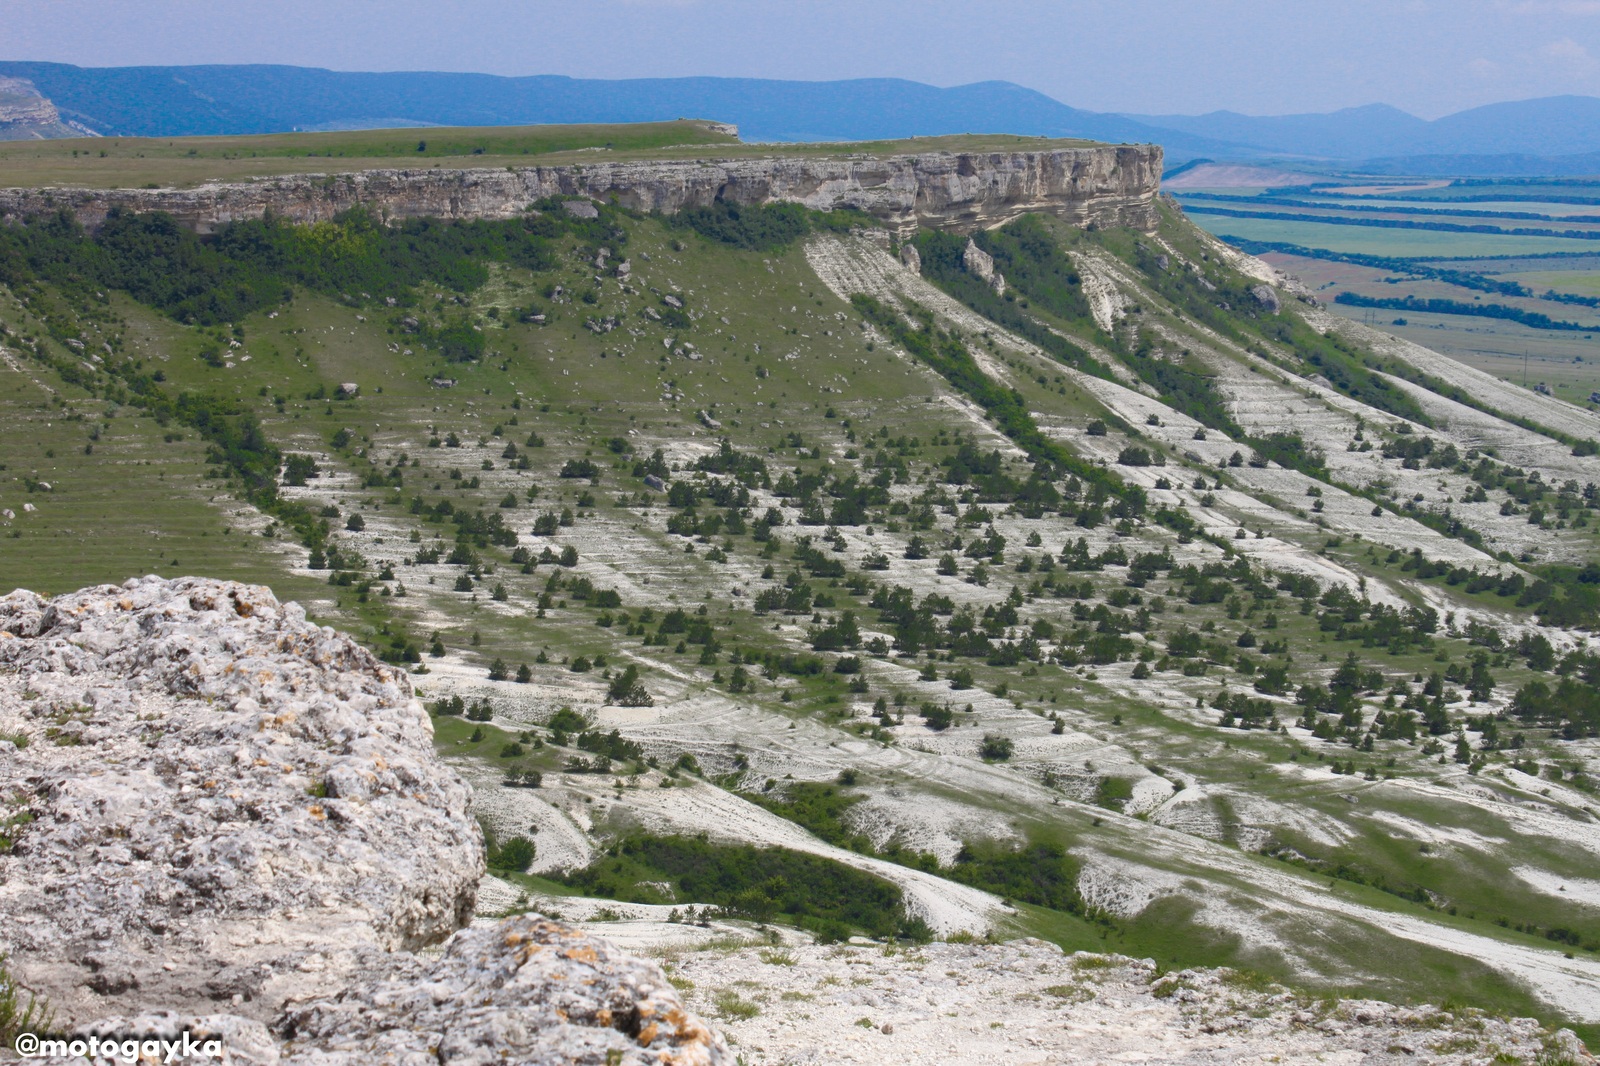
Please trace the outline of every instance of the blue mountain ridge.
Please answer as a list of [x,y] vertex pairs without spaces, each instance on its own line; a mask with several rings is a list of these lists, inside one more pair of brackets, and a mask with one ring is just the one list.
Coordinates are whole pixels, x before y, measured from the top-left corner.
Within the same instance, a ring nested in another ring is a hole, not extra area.
[[944,88],[892,78],[816,82],[710,77],[603,80],[550,75],[520,77],[440,72],[361,73],[275,65],[235,65],[85,68],[59,63],[0,62],[0,75],[28,79],[69,118],[105,135],[172,136],[400,126],[634,122],[696,117],[735,123],[747,142],[867,140],[982,132],[1164,144],[1170,166],[1200,156],[1233,161],[1275,159],[1347,162],[1372,160],[1375,169],[1400,172],[1412,166],[1432,171],[1573,173],[1594,169],[1591,157],[1600,152],[1600,98],[1560,96],[1487,105],[1428,121],[1382,103],[1321,114],[1252,116],[1226,111],[1191,116],[1100,113],[1074,108],[1034,90],[1001,80]]

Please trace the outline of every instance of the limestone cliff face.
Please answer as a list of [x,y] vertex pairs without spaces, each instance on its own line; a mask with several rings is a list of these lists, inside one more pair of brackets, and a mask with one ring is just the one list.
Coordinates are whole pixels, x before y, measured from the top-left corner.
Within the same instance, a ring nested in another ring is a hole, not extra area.
[[386,217],[502,218],[515,216],[533,202],[549,196],[586,196],[642,211],[669,213],[722,200],[742,205],[787,201],[825,210],[851,206],[881,219],[903,237],[922,225],[966,232],[1000,225],[1025,212],[1049,212],[1081,225],[1153,227],[1162,162],[1159,145],[1085,147],[1034,152],[934,153],[872,158],[777,158],[609,163],[505,169],[403,169],[268,178],[187,189],[0,189],[0,215],[26,215],[66,208],[93,227],[114,207],[171,213],[186,224],[204,230],[232,220],[259,217],[268,212],[299,222],[322,221],[359,205]]

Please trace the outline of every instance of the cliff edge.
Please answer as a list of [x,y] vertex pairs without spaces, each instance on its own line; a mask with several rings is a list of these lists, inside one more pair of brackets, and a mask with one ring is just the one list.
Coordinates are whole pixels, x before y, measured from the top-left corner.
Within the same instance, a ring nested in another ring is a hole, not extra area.
[[178,189],[13,188],[0,190],[0,216],[24,216],[65,209],[93,228],[113,209],[165,212],[201,231],[232,221],[271,214],[298,222],[322,221],[361,206],[386,219],[425,216],[458,219],[515,217],[546,196],[587,197],[645,212],[671,213],[720,201],[741,205],[796,201],[816,210],[854,208],[878,218],[903,237],[923,226],[965,232],[997,226],[1027,212],[1048,212],[1078,225],[1152,227],[1163,162],[1159,145],[1061,147],[1033,152],[941,152],[885,156],[780,156],[753,159],[623,162],[496,169],[382,169],[336,174],[283,176]]

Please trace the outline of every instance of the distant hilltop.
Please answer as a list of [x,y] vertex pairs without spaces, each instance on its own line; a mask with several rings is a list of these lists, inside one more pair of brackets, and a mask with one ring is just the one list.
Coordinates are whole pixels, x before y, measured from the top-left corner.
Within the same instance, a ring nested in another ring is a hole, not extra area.
[[0,62],[0,76],[26,79],[68,119],[109,136],[171,137],[443,126],[636,123],[668,121],[685,116],[715,116],[738,126],[746,140],[761,142],[860,141],[989,132],[1119,143],[1161,142],[1171,150],[1222,148],[1211,141],[1121,117],[1075,109],[1023,86],[997,81],[947,88],[888,78],[817,82],[712,77],[610,80],[554,76],[504,77],[481,74],[430,72],[363,73],[268,65],[86,68],[54,63]]
[[84,126],[64,122],[53,102],[43,96],[31,82],[22,78],[0,76],[0,141],[67,138],[97,135],[95,131]]
[[1000,80],[944,88],[891,77],[818,82],[706,77],[610,80],[546,75],[516,77],[444,72],[365,73],[266,65],[83,68],[60,63],[0,62],[0,89],[0,139],[88,136],[163,137],[465,126],[663,122],[686,116],[716,116],[738,126],[746,140],[757,142],[864,141],[986,132],[1119,143],[1160,143],[1174,165],[1200,157],[1221,161],[1310,161],[1363,171],[1447,175],[1592,173],[1600,153],[1600,98],[1572,96],[1495,103],[1428,121],[1382,103],[1321,114],[1258,116],[1219,111],[1201,115],[1117,114],[1077,109],[1032,89]]

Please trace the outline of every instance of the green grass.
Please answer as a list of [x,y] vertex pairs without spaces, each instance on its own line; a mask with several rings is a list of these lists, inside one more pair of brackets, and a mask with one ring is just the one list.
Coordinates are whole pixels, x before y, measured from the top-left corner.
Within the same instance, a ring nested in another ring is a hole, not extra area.
[[1537,292],[1553,289],[1558,292],[1589,296],[1600,296],[1600,272],[1589,270],[1563,271],[1562,270],[1521,272],[1502,276],[1502,280],[1515,281]]
[[[808,652],[813,613],[755,615],[750,599],[795,569],[795,538],[812,535],[831,559],[824,526],[800,526],[792,506],[771,559],[749,534],[695,538],[664,533],[669,508],[632,471],[658,445],[682,468],[714,450],[717,435],[779,474],[860,472],[880,443],[909,466],[897,499],[936,486],[967,507],[938,465],[972,432],[986,450],[1001,443],[954,403],[955,394],[937,374],[865,335],[855,309],[820,285],[798,246],[744,251],[650,219],[621,218],[611,251],[633,263],[632,294],[608,280],[590,303],[543,295],[556,283],[575,295],[594,288],[593,247],[567,235],[547,271],[493,263],[483,286],[461,293],[425,283],[407,310],[300,293],[277,311],[246,316],[231,369],[199,358],[206,336],[114,294],[103,318],[130,356],[162,370],[166,388],[238,397],[284,451],[327,453],[338,430],[352,437],[300,493],[314,508],[333,506],[336,538],[351,513],[366,519],[367,578],[391,562],[398,581],[377,582],[364,602],[355,588],[292,573],[304,549],[222,529],[234,501],[222,482],[203,480],[205,446],[123,408],[107,422],[108,409],[18,351],[20,370],[0,369],[0,449],[0,502],[38,501],[21,541],[0,540],[0,572],[47,592],[76,587],[84,560],[116,581],[164,561],[226,575],[251,573],[380,648],[397,627],[424,645],[435,631],[457,660],[418,681],[426,696],[489,693],[504,718],[543,721],[559,701],[614,718],[628,735],[662,709],[735,706],[806,727],[789,735],[836,746],[828,760],[862,758],[860,791],[895,787],[912,803],[954,803],[1027,840],[1066,848],[1105,847],[1132,861],[1178,870],[1194,884],[1133,920],[1105,923],[1029,908],[1028,926],[1071,945],[1195,964],[1225,962],[1271,971],[1271,958],[1199,920],[1191,902],[1203,892],[1225,893],[1298,944],[1346,929],[1326,916],[1276,916],[1252,887],[1148,844],[1145,824],[1086,804],[1100,779],[1132,781],[1152,765],[1208,788],[1218,817],[1273,831],[1303,814],[1361,841],[1366,862],[1446,892],[1462,876],[1488,887],[1456,890],[1481,916],[1451,922],[1502,937],[1487,910],[1566,915],[1475,851],[1435,871],[1400,845],[1362,836],[1365,811],[1336,798],[1366,782],[1321,772],[1302,782],[1288,758],[1300,743],[1278,732],[1224,730],[1193,699],[1252,684],[1231,665],[1188,680],[1171,663],[1151,685],[1174,700],[1160,705],[1114,684],[1051,663],[990,665],[980,656],[935,664],[942,679],[964,665],[989,692],[1004,683],[1022,711],[1053,711],[1119,754],[1061,759],[1062,788],[1022,811],[1001,775],[1034,770],[1024,758],[986,768],[994,788],[920,776],[921,755],[908,749],[905,773],[869,767],[881,741],[858,738],[873,698],[911,697],[894,744],[968,742],[1001,725],[1045,737],[1049,725],[943,687],[964,725],[938,738],[916,722],[915,663],[860,650],[869,692],[850,693],[845,674],[768,678],[752,666],[753,690],[730,699],[725,679],[739,653]],[[575,545],[581,571],[622,596],[610,629],[568,590],[556,590],[543,618],[536,606],[555,565],[522,574],[505,546],[484,547],[477,595],[451,591],[461,567],[407,564],[421,546],[454,543],[454,525],[411,515],[411,499],[494,513],[509,490],[517,506],[503,511],[525,547]],[[989,503],[1010,540],[987,590],[931,573],[938,555],[913,565],[896,550],[910,516],[874,506],[868,518],[896,569],[864,577],[938,590],[981,610],[1041,577],[1016,565],[1077,539],[1071,514],[1025,520]],[[1272,611],[1281,622],[1269,635],[1294,642],[1294,682],[1325,676],[1345,653],[1282,593],[1259,605],[1189,604],[1165,573],[1140,590],[1159,638],[1210,622],[1223,646]],[[1372,988],[1406,996],[1468,995],[1522,1011],[1524,1003],[1474,969],[1450,978],[1445,954],[1418,956],[1416,980],[1389,966],[1382,936],[1358,928],[1324,976],[1331,987],[1354,986],[1335,967],[1374,976]],[[999,363],[1043,428],[1105,417],[1104,409],[1033,361],[966,331],[966,349]],[[438,750],[481,767],[525,766],[558,773],[571,751],[548,746],[513,760],[498,753],[521,734],[456,718],[435,719]],[[489,359],[447,366],[404,329],[402,314],[463,316],[481,329]],[[561,661],[579,656],[640,664],[658,710],[601,710],[602,670],[574,674]],[[650,643],[629,628],[650,606],[652,635],[668,607],[705,608],[720,649]],[[1423,781],[1452,772],[1396,741],[1368,755],[1331,743],[1318,752]],[[1481,824],[1469,803],[1409,804],[1382,799],[1398,817],[1504,837],[1508,826]],[[877,615],[845,582],[864,573],[851,560],[845,578],[807,578],[833,605],[814,609],[824,620],[849,607],[870,631]],[[856,834],[846,790],[797,819],[841,841]],[[1090,539],[1138,552],[1175,544],[1171,531],[1137,524],[1119,536],[1105,523]],[[1431,652],[1392,657],[1372,648],[1361,653],[1391,681],[1433,668]],[[1042,590],[1018,610],[1069,630],[1076,602]],[[476,688],[493,659],[530,666],[534,687]],[[1337,890],[1366,905],[1447,920],[1386,892],[1340,883]],[[715,780],[738,772],[714,727],[694,749]],[[1129,591],[1120,566],[1087,575],[1094,605]],[[690,325],[670,329],[643,314],[670,293],[695,315]],[[404,452],[403,486],[361,488],[354,474],[391,465]],[[1331,554],[1374,578],[1395,576],[1351,541]],[[528,532],[541,511],[578,511],[575,525],[544,539]],[[20,333],[42,333],[38,307],[2,304],[0,317]],[[1055,239],[1093,239],[1129,258],[1140,235],[1079,236],[1049,224]],[[1200,239],[1173,217],[1161,236],[1197,259]],[[1566,873],[1582,858],[1529,846],[1530,862]],[[596,463],[600,485],[556,476],[569,458]],[[1566,756],[1556,741],[1532,736],[1527,754],[1545,762]],[[1143,313],[1179,330],[1195,329],[1156,300]],[[534,302],[550,314],[545,326],[519,322],[513,312]],[[1096,339],[1080,320],[1046,319],[1085,343]],[[618,886],[660,879],[632,867],[615,870]],[[983,884],[1013,894],[1019,881],[1001,869]],[[49,495],[20,488],[35,473],[60,485]],[[356,400],[326,398],[344,380],[360,383]],[[506,444],[522,448],[530,469],[509,470]],[[842,530],[857,559],[867,523]],[[734,777],[741,791],[762,788],[761,771]],[[651,750],[670,767],[683,738]],[[1218,321],[1248,338],[1255,326],[1236,316]],[[512,878],[531,893],[554,891],[538,878]],[[584,322],[609,316],[619,328],[596,334]],[[1250,839],[1238,825],[1221,831],[1224,845]],[[1462,641],[1439,639],[1458,662],[1469,653]],[[1521,681],[1520,668],[1495,669],[1505,687]],[[952,521],[937,506],[938,537],[950,536]],[[696,417],[703,409],[723,425],[714,435]],[[454,432],[462,448],[427,446]],[[490,601],[489,588],[504,583],[508,601]],[[670,353],[691,341],[702,359]],[[577,781],[606,792],[610,777]],[[409,597],[382,597],[403,581]],[[791,796],[828,788],[795,784]],[[522,447],[533,431],[546,446]]]
[[1195,215],[1192,221],[1211,232],[1220,235],[1235,235],[1254,240],[1288,243],[1337,251],[1401,257],[1507,255],[1553,252],[1584,251],[1590,242],[1575,239],[1388,229],[1372,227],[1318,224],[1310,222]]
[[132,189],[149,184],[182,187],[209,181],[238,181],[249,177],[304,173],[336,173],[392,167],[461,168],[593,163],[601,161],[714,157],[879,155],[945,151],[1033,151],[1085,146],[1094,142],[1000,135],[962,135],[889,141],[779,145],[745,145],[701,119],[674,122],[506,127],[442,127],[256,135],[159,138],[122,137],[0,142],[0,186],[65,185]]

